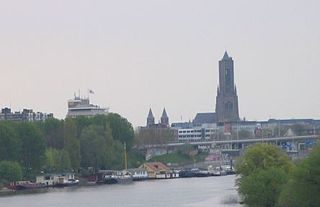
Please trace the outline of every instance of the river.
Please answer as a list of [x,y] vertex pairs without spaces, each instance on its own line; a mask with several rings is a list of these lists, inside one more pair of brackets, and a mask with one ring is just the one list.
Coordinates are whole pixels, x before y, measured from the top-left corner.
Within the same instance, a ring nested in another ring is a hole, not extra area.
[[97,207],[105,206],[112,207],[138,207],[142,206],[161,207],[169,206],[178,207],[203,207],[234,206],[241,206],[233,201],[237,200],[238,196],[234,185],[235,181],[235,175],[230,176],[195,178],[185,178],[165,180],[155,180],[136,182],[125,185],[105,185],[85,187],[74,187],[50,189],[44,193],[26,194],[22,194],[11,196],[0,197],[0,207],[20,207],[24,206],[29,207]]

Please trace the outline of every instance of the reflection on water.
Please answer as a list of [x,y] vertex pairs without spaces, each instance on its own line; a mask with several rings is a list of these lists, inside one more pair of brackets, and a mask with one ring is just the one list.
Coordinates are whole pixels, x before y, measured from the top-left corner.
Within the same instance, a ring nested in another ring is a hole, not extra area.
[[128,206],[133,207],[147,206],[158,207],[170,206],[181,207],[194,207],[199,206],[203,207],[222,206],[241,206],[229,201],[234,201],[238,199],[236,190],[234,186],[235,180],[235,176],[224,176],[220,177],[191,178],[164,180],[157,180],[138,182],[127,185],[107,185],[73,188],[59,188],[47,190],[47,193],[25,194],[14,196],[0,197],[0,207],[19,207],[23,206],[42,207],[44,206],[49,207],[98,207],[102,206],[115,207],[124,207]]

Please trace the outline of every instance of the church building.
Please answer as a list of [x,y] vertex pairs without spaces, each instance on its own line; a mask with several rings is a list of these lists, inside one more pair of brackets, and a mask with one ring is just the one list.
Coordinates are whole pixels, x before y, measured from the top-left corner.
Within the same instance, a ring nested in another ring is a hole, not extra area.
[[226,51],[223,57],[219,62],[219,85],[217,89],[216,104],[216,119],[217,123],[236,122],[240,120],[239,115],[237,90],[234,81],[234,63],[231,56],[230,58],[227,53]]

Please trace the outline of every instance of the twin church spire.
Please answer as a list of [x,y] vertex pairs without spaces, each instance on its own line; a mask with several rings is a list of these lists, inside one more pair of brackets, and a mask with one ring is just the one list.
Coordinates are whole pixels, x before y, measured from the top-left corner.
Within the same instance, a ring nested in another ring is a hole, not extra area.
[[[160,119],[160,123],[158,125],[160,125],[162,127],[169,127],[169,118],[167,114],[166,110],[164,107],[161,118]],[[155,120],[154,116],[152,112],[152,110],[150,107],[147,119],[147,127],[152,127],[157,126],[157,124],[155,124]]]
[[[228,54],[226,50],[222,58],[219,62],[219,84],[217,88],[216,103],[216,123],[236,122],[240,120],[239,115],[237,90],[234,79],[234,63],[232,58]],[[147,119],[147,127],[169,127],[169,118],[164,107],[162,114],[160,119],[160,123],[155,125],[155,119],[153,114],[151,108],[150,108]]]

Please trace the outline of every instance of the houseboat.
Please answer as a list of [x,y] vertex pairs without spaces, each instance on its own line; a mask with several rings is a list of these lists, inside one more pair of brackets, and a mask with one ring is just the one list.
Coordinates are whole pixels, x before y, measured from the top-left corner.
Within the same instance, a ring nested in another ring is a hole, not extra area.
[[120,171],[104,170],[100,170],[97,174],[97,179],[96,183],[99,184],[124,184],[131,183],[133,180],[133,178],[129,171]]
[[18,190],[35,189],[41,188],[45,187],[45,185],[37,183],[36,183],[29,181],[15,181],[17,182],[13,182],[8,185],[7,188],[15,191]]
[[75,177],[74,173],[64,173],[62,174],[51,174],[41,175],[36,177],[36,183],[48,187],[61,187],[77,185],[79,184],[79,180],[75,179]]

